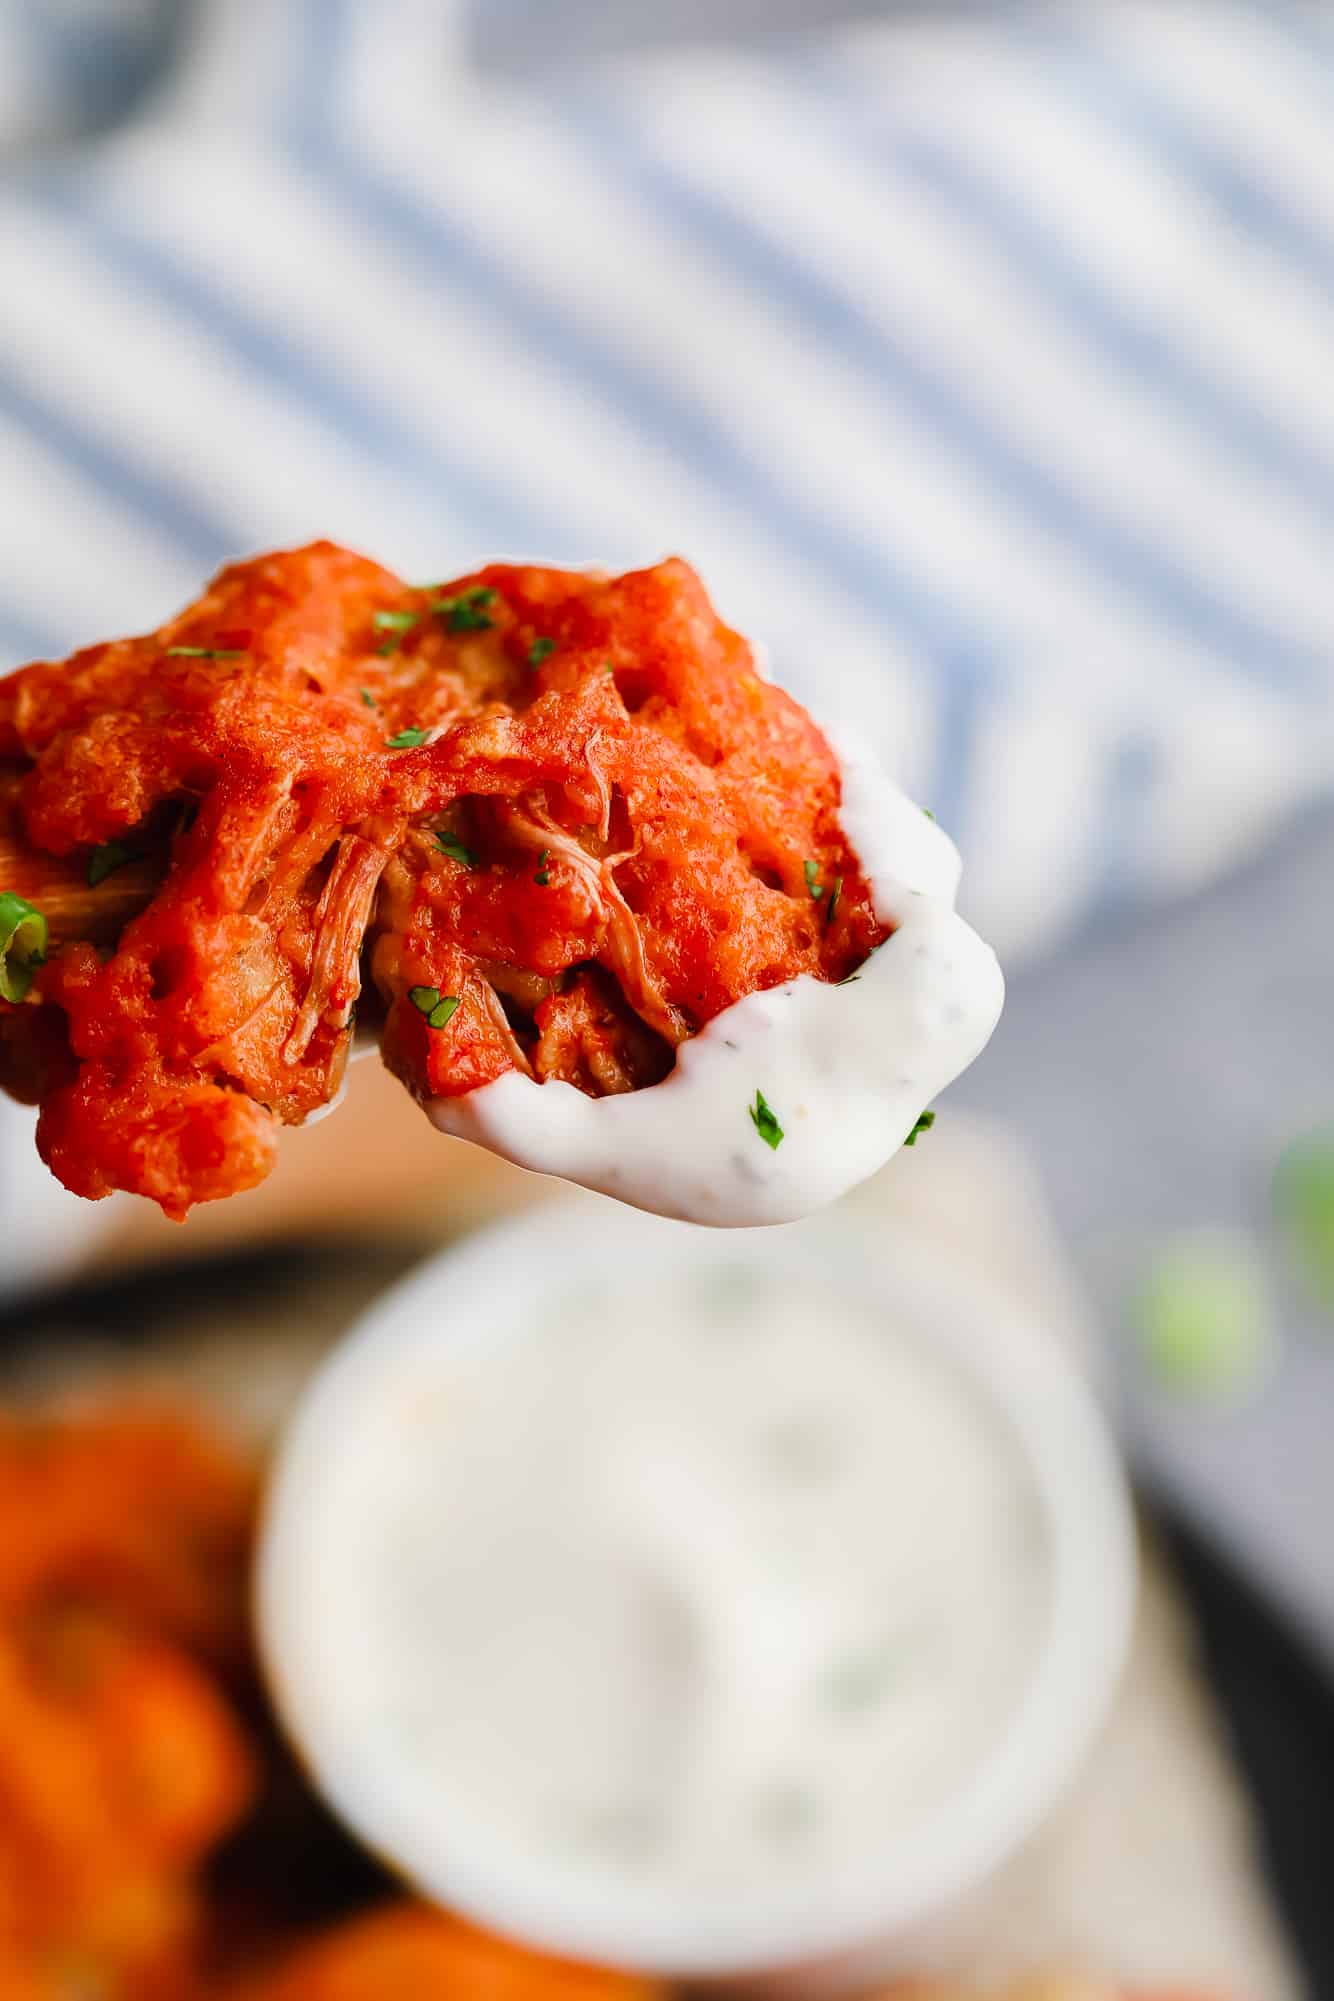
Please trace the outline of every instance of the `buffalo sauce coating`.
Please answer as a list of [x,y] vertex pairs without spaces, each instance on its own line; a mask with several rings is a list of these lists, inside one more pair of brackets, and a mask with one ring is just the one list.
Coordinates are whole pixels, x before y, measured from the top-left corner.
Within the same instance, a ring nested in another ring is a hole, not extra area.
[[[169,1215],[258,1183],[271,1168],[279,1124],[299,1122],[336,1095],[367,966],[387,1063],[421,1101],[456,1097],[513,1071],[603,1097],[661,1081],[683,1039],[743,996],[807,974],[841,980],[887,935],[839,822],[840,770],[825,739],[797,703],[761,678],[748,645],[719,621],[696,574],[679,559],[619,578],[500,564],[424,589],[327,543],[230,567],[195,604],[157,632],[22,669],[0,683],[0,754],[9,778],[3,801],[22,845],[25,895],[48,864],[68,904],[71,882],[99,879],[19,1007],[0,1002],[0,1083],[40,1102],[39,1150],[66,1186],[93,1198],[121,1188],[151,1196]],[[105,911],[119,897],[132,911],[109,943]]]

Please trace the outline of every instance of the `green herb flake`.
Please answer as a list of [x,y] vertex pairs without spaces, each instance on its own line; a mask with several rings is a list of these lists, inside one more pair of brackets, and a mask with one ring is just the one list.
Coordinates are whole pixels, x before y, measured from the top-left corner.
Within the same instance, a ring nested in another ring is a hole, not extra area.
[[45,915],[31,903],[13,891],[0,892],[0,997],[14,1003],[22,1001],[29,991],[35,969],[44,962],[48,940],[48,924]]
[[379,657],[388,657],[397,652],[404,636],[420,622],[421,613],[404,610],[381,610],[374,613],[372,621],[374,628],[386,636],[377,648]]
[[428,1024],[432,1029],[441,1029],[447,1025],[461,1004],[460,996],[441,995],[438,988],[429,986],[414,986],[409,991],[408,997],[415,1008],[427,1018]]
[[1334,1127],[1324,1127],[1296,1139],[1282,1154],[1273,1178],[1272,1200],[1275,1216],[1312,1296],[1325,1311],[1334,1311]]
[[459,633],[489,629],[494,624],[488,610],[498,595],[493,587],[477,586],[452,596],[433,599],[429,608],[433,614],[443,618],[449,631]]
[[362,703],[369,709],[373,711],[377,709],[377,704],[375,699],[368,689],[363,687],[359,691]]
[[539,637],[532,642],[528,652],[528,664],[535,668],[541,665],[556,649],[556,641],[549,637]]
[[165,649],[167,656],[200,659],[230,659],[243,657],[245,649],[237,648],[218,648],[188,645],[173,645]]
[[409,727],[386,740],[386,747],[390,749],[402,749],[418,747],[425,741],[429,733],[425,728]]
[[924,816],[934,823],[937,817],[931,809],[923,807],[922,810]]
[[749,1116],[759,1136],[775,1152],[784,1138],[784,1130],[761,1092],[757,1088],[754,1104],[748,1107]]
[[803,862],[803,872],[808,893],[812,900],[819,901],[824,895],[824,888],[819,879],[819,864],[813,859],[808,859]]
[[469,869],[476,868],[476,858],[472,851],[454,834],[446,831],[436,833],[435,838],[438,849],[452,859]]
[[937,1117],[933,1110],[927,1110],[920,1115],[911,1131],[905,1139],[903,1145],[910,1147],[915,1145],[919,1136],[933,1127]]
[[86,880],[90,887],[96,887],[110,875],[124,866],[142,858],[141,852],[122,842],[113,840],[102,844],[93,850],[87,866]]
[[836,878],[830,890],[828,900],[826,912],[826,923],[832,924],[840,903],[843,886],[843,877]]
[[536,885],[544,887],[549,886],[550,880],[550,873],[546,865],[549,855],[549,849],[543,848],[539,857],[539,870],[534,877]]
[[1210,1404],[1235,1405],[1256,1390],[1268,1374],[1276,1353],[1278,1340],[1266,1274],[1258,1252],[1246,1237],[1229,1232],[1201,1231],[1170,1239],[1152,1258],[1133,1305],[1141,1359],[1158,1387],[1172,1394]]

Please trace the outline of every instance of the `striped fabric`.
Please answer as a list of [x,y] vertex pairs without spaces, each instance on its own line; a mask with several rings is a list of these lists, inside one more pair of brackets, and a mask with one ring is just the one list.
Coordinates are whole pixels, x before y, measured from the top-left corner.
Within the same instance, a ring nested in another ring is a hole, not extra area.
[[1126,901],[1181,892],[1243,855],[1334,770],[1334,15],[1283,4],[1176,5],[1143,0],[977,16],[888,9],[805,38],[660,42],[604,59],[581,43],[578,5],[559,67],[473,66],[467,8],[431,0],[203,0],[185,37],[174,5],[132,0],[0,0],[0,665],[157,621],[229,555],[327,532],[422,576],[502,553],[630,566],[677,547],[701,566],[729,618],[766,639],[776,673],[826,713],[851,718],[966,848],[969,910],[1014,960]]

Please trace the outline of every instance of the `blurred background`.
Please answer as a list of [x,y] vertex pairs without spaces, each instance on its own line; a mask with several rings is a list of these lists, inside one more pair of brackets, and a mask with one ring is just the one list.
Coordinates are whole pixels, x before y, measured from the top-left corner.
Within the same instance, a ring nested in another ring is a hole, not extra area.
[[[942,1106],[928,1185],[960,1239],[991,1233],[1014,1184],[1106,1389],[1139,1481],[1279,1606],[1315,1659],[1334,1663],[1334,905],[1334,15],[1315,0],[1104,0],[1016,7],[783,0],[0,0],[0,668],[157,623],[229,557],[327,534],[412,575],[445,575],[498,555],[631,568],[678,549],[700,567],[726,619],[766,643],[775,674],[826,717],[850,719],[964,850],[964,911],[1001,952],[1012,994],[992,1049]],[[0,1217],[14,1297],[47,1294],[68,1276],[243,1254],[276,1244],[425,1248],[533,1194],[531,1183],[435,1138],[367,1064],[339,1121],[291,1137],[275,1184],[177,1230],[114,1202],[87,1212],[43,1178],[18,1111],[5,1107]],[[49,1333],[67,1309],[21,1305]]]

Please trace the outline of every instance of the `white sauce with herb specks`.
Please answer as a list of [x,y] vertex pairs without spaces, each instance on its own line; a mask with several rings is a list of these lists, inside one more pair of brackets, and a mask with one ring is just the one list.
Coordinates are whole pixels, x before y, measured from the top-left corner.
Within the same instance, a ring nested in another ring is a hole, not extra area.
[[[660,1085],[625,1095],[593,1099],[560,1080],[541,1084],[514,1071],[464,1096],[431,1100],[426,1108],[435,1125],[525,1166],[611,1195],[644,1210],[705,1224],[741,1226],[789,1221],[814,1211],[876,1171],[912,1131],[920,1113],[985,1047],[1001,1011],[1004,984],[994,955],[953,909],[961,865],[951,840],[874,766],[839,746],[843,785],[842,823],[870,884],[877,916],[895,932],[850,981],[836,986],[808,977],[745,998],[713,1019],[678,1051],[674,1070]],[[750,1114],[759,1092],[783,1134],[777,1147],[768,1145]]]
[[[950,1810],[1012,1723],[1042,1646],[1052,1578],[1046,1519],[1022,1450],[1002,1414],[925,1328],[898,1326],[857,1293],[766,1270],[762,1248],[695,1266],[687,1239],[623,1259],[639,1280],[553,1275],[540,1250],[496,1286],[452,1282],[450,1261],[383,1314],[321,1380],[283,1454],[261,1569],[261,1630],[278,1701],[334,1805],[413,1882],[496,1918],[484,1886],[527,1881],[552,1915],[532,1924],[559,1937],[566,1909],[690,1910],[700,1944],[746,1900],[795,1899],[815,1911],[864,1856],[889,1857]],[[596,1257],[600,1236],[585,1229],[582,1258]]]

